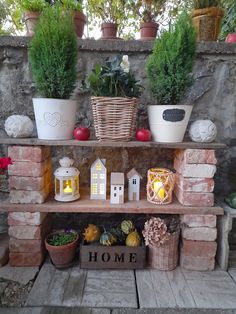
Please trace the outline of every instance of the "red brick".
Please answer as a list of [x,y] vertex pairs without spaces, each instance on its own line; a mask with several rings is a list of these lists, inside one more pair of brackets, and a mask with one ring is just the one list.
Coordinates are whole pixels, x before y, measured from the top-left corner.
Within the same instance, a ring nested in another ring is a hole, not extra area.
[[216,227],[216,221],[217,219],[215,215],[181,215],[181,222],[189,227],[212,227],[212,228]]
[[185,240],[202,241],[215,241],[217,237],[217,230],[216,228],[202,227],[198,227],[192,228],[184,226],[183,228],[182,226],[182,238],[187,239]]
[[33,213],[29,212],[10,212],[8,215],[8,225],[11,226],[20,226],[29,225],[36,226],[41,225],[43,221],[47,215],[47,213],[43,213],[37,212]]
[[192,241],[183,239],[182,248],[182,253],[186,256],[205,257],[215,257],[217,248],[217,243],[214,241]]
[[9,247],[10,252],[13,253],[37,253],[44,252],[45,250],[44,240],[21,240],[13,238],[10,238]]
[[208,193],[213,192],[214,188],[214,179],[206,178],[188,178],[184,177],[180,174],[176,173],[176,182],[175,184],[180,187],[183,191],[188,192],[204,192]]
[[216,170],[216,166],[215,165],[205,164],[187,164],[183,162],[176,158],[175,157],[174,163],[174,167],[177,172],[181,174],[185,177],[208,178],[213,178],[215,174]]
[[30,161],[38,163],[43,161],[49,157],[50,155],[50,148],[47,146],[11,146],[9,147],[8,148],[8,156],[14,161]]
[[210,270],[210,271],[214,270],[215,266],[215,258],[213,257],[200,257],[190,256],[186,256],[181,253],[180,258],[180,265],[183,269],[187,270],[200,271],[206,271]]
[[17,161],[13,162],[13,164],[8,166],[8,174],[14,176],[33,177],[38,177],[43,176],[45,172],[51,169],[51,159],[49,158],[47,159],[41,163],[31,162],[33,161]]
[[37,191],[42,190],[44,186],[49,185],[47,184],[52,183],[52,174],[51,170],[47,169],[43,176],[39,177],[32,177],[14,176],[10,176],[9,179],[9,187],[12,191],[12,189],[16,190],[20,190]]
[[44,203],[44,202],[49,195],[51,191],[52,186],[50,183],[49,185],[44,187],[42,190],[38,191],[34,191],[16,190],[11,190],[9,194],[9,198],[11,203],[18,204],[40,204]]
[[185,150],[176,150],[175,153],[176,158],[182,161],[187,164],[216,164],[217,162],[217,160],[215,156],[215,152],[214,150],[192,149],[187,149]]
[[40,266],[44,260],[45,256],[45,252],[35,253],[35,252],[33,253],[10,253],[9,256],[9,262],[10,266],[21,267]]
[[183,205],[188,206],[205,207],[209,207],[214,206],[214,194],[212,193],[204,193],[186,192],[184,191],[177,186],[175,186],[174,192],[179,202]]

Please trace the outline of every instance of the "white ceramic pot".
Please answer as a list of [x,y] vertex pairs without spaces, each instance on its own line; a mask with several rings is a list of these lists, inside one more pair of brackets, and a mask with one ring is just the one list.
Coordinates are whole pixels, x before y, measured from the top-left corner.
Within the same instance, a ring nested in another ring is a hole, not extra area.
[[184,137],[185,132],[188,124],[191,113],[193,107],[185,105],[152,105],[148,107],[148,115],[150,128],[152,135],[153,140],[156,142],[182,142]]
[[68,140],[72,138],[75,125],[76,117],[76,101],[72,100],[57,99],[43,98],[34,98],[33,101],[34,111],[37,129],[39,139],[52,140]]

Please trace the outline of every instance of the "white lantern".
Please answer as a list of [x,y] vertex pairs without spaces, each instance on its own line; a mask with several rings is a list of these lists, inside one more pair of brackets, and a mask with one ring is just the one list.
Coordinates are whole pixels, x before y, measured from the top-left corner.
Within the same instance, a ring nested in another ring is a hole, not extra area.
[[55,199],[59,201],[66,202],[72,201],[76,200],[80,198],[79,189],[79,171],[76,167],[72,167],[74,160],[67,157],[63,157],[59,162],[61,166],[54,172],[55,178]]

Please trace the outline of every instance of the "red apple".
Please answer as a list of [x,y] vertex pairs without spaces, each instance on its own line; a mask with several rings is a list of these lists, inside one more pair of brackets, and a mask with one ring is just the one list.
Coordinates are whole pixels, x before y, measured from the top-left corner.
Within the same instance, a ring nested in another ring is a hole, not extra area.
[[236,33],[232,33],[228,34],[228,35],[225,41],[228,43],[235,43],[236,41]]
[[142,128],[141,129],[137,129],[136,134],[136,140],[139,141],[143,141],[145,142],[150,141],[151,137],[151,133],[150,130]]
[[86,141],[88,140],[90,136],[90,132],[89,128],[85,127],[77,127],[76,129],[75,127],[73,134],[75,139],[82,141]]

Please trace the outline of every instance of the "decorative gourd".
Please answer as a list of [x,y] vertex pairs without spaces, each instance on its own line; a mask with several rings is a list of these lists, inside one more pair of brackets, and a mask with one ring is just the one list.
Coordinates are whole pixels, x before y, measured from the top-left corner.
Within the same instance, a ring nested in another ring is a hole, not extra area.
[[232,193],[227,197],[225,198],[225,202],[232,208],[236,209],[236,192],[233,193]]
[[119,227],[115,227],[110,229],[110,233],[112,233],[117,239],[117,244],[120,245],[124,245],[125,243],[126,236],[123,232]]
[[127,236],[126,241],[126,246],[135,247],[140,246],[141,242],[141,240],[140,236],[136,230],[132,232]]
[[123,220],[121,223],[121,230],[127,235],[132,232],[135,228],[135,227],[132,221],[130,220]]
[[100,244],[104,245],[105,246],[110,246],[114,245],[117,241],[117,238],[111,233],[106,231],[104,232],[103,232],[100,238]]
[[100,230],[96,225],[90,224],[89,224],[87,228],[85,230],[83,234],[84,238],[85,241],[88,242],[94,242],[99,241],[101,235],[101,231]]

